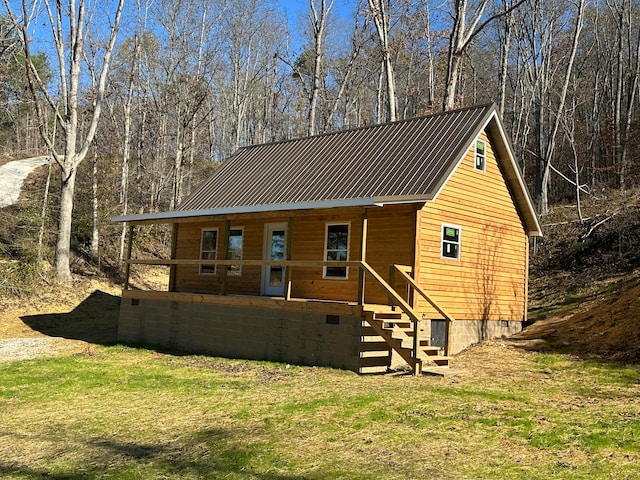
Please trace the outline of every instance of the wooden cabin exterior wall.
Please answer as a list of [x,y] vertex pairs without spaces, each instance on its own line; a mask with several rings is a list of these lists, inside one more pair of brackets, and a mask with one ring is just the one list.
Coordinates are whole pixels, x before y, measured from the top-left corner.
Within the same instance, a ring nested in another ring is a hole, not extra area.
[[[223,217],[200,218],[197,222],[183,222],[178,224],[175,253],[177,259],[198,259],[200,255],[202,230],[214,228],[218,230],[217,258],[222,260],[226,246],[226,223],[228,219],[231,229],[243,228],[243,260],[262,260],[264,255],[264,235],[266,223],[292,223],[291,260],[324,261],[326,228],[327,223],[349,223],[349,260],[361,260],[361,249],[363,208],[341,208],[312,211],[284,212],[280,214],[252,214]],[[366,260],[385,280],[389,281],[389,267],[393,264],[413,265],[415,240],[416,205],[411,204],[367,208],[367,243]],[[323,269],[319,267],[294,267],[291,276],[293,297],[341,301],[356,301],[358,292],[358,270],[349,267],[347,279],[333,279],[323,278]],[[215,274],[199,274],[198,265],[177,265],[175,269],[175,291],[211,294],[220,294],[222,283],[222,266],[218,266]],[[261,295],[262,267],[244,265],[239,276],[226,275],[226,292],[230,294]],[[388,297],[372,282],[366,282],[365,298],[368,303],[386,303]],[[402,282],[396,282],[400,292],[406,291]]]
[[[483,132],[479,138],[487,142],[486,167],[484,172],[475,169],[475,142],[435,200],[426,204],[421,211],[419,222],[418,262],[417,273],[421,285],[450,314],[457,320],[483,320],[526,321],[528,260],[528,238],[507,186],[498,166],[488,137]],[[460,260],[442,258],[442,235],[443,223],[461,227]],[[425,312],[431,318],[442,318],[421,299],[417,299],[419,312]]]

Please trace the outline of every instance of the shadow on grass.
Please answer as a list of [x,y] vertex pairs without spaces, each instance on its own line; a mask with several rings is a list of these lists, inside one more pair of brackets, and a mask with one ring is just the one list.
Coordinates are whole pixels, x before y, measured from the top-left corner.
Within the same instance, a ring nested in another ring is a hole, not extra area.
[[67,313],[41,314],[21,317],[22,321],[32,329],[51,337],[60,337],[69,339],[82,340],[87,342],[107,345],[116,343],[120,297],[97,290],[90,295],[73,310]]
[[[120,442],[113,438],[105,439],[90,438],[80,442],[76,439],[58,439],[63,445],[58,444],[56,459],[50,459],[51,468],[47,466],[50,460],[40,460],[27,464],[6,459],[0,460],[0,477],[4,478],[9,476],[32,479],[85,480],[108,477],[113,478],[237,478],[272,480],[307,480],[323,478],[322,474],[308,476],[281,474],[273,470],[287,468],[287,461],[276,456],[268,445],[260,443],[242,443],[231,430],[210,429],[196,432],[187,439],[165,444],[147,444],[128,442]],[[44,443],[52,441],[48,437]],[[69,450],[65,449],[64,445],[69,445]]]

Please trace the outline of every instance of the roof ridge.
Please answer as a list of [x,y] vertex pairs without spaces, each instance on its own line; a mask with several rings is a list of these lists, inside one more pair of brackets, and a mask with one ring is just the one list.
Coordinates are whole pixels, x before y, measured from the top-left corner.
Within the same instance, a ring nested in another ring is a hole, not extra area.
[[350,132],[381,128],[394,125],[399,125],[431,118],[454,114],[470,110],[480,110],[490,108],[496,108],[495,102],[487,102],[487,103],[458,108],[453,110],[448,110],[427,115],[417,116],[400,120],[393,121],[389,121],[382,123],[353,127],[310,135],[279,140],[274,141],[248,145],[239,148],[230,156],[233,156],[241,150],[245,150],[260,147],[282,144],[292,142],[297,142],[312,139],[348,133]]

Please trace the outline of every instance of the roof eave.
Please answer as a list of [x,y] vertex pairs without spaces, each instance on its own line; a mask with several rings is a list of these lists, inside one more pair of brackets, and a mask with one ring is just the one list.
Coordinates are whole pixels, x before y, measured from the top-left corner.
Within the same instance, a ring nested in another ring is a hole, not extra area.
[[358,198],[354,199],[343,199],[324,201],[268,205],[254,205],[201,210],[192,210],[163,212],[143,214],[124,215],[111,218],[112,222],[119,223],[125,222],[134,223],[171,223],[175,220],[206,216],[217,216],[254,213],[300,210],[306,210],[330,208],[347,207],[361,207],[381,205],[381,202],[376,199],[370,198]]
[[543,237],[541,226],[535,209],[527,187],[524,181],[514,156],[512,148],[501,121],[495,110],[484,125],[490,135],[499,137],[500,141],[496,146],[500,151],[497,157],[504,160],[500,163],[504,170],[505,180],[512,186],[511,191],[519,211],[522,217],[528,236],[539,237]]

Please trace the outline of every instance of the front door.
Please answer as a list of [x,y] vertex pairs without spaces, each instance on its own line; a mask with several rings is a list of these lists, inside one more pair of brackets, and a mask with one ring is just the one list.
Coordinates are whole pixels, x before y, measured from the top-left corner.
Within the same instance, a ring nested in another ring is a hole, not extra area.
[[[287,223],[274,223],[272,224],[265,224],[264,249],[263,260],[285,260],[286,250],[286,239]],[[265,265],[262,271],[262,294],[268,296],[284,296],[285,280],[285,266]]]

